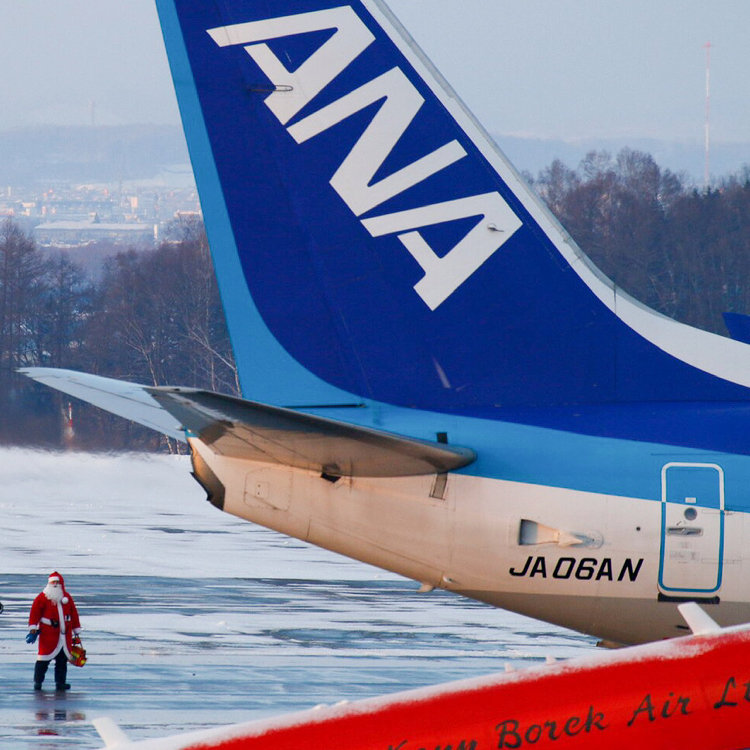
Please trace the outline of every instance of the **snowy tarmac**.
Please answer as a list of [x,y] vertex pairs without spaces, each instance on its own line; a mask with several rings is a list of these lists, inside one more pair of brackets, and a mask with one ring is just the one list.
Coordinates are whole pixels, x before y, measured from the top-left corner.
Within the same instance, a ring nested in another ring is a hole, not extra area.
[[[593,639],[438,591],[420,595],[414,582],[338,556],[223,514],[210,506],[189,474],[189,462],[184,457],[110,456],[0,449],[0,598],[6,609],[0,616],[0,749],[102,748],[90,720],[107,715],[134,740],[281,714],[321,704],[356,699],[503,670],[506,661],[518,666],[541,662],[547,657],[567,658],[593,651]],[[30,603],[55,568],[61,572],[78,605],[89,662],[83,669],[69,667],[70,693],[58,695],[50,688],[51,670],[41,694],[31,690],[35,647],[24,643]]]

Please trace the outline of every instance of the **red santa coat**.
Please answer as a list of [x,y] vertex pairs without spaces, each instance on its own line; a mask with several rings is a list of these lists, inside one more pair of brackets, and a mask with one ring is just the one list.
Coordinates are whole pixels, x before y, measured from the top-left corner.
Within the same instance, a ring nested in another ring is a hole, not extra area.
[[73,635],[77,635],[81,629],[78,613],[72,597],[65,590],[61,603],[52,602],[42,591],[35,599],[32,605],[29,620],[29,630],[39,630],[38,649],[38,660],[52,660],[62,649],[70,660]]

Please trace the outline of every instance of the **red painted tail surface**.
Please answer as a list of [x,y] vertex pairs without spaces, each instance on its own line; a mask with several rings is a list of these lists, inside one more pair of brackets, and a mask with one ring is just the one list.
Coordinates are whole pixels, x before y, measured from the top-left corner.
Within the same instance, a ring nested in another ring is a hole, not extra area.
[[750,626],[737,629],[626,649],[618,652],[546,667],[466,681],[302,713],[284,718],[220,730],[210,739],[179,746],[217,750],[299,750],[304,747],[331,750],[486,750],[497,748],[689,748],[738,748],[750,746]]

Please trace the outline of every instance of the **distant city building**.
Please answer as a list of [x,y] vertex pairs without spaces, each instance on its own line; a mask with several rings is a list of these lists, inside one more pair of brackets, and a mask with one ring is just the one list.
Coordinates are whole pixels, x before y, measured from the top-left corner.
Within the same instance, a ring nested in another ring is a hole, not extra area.
[[[2,148],[4,135],[0,132],[0,223],[9,218],[42,247],[66,247],[71,250],[99,243],[115,247],[153,245],[172,236],[174,223],[201,217],[199,201],[189,162],[174,158],[172,130],[125,128],[113,142],[111,129],[84,129],[72,143],[68,136],[61,141],[59,132],[55,128],[48,130],[49,142],[38,143],[32,139],[28,151],[40,161],[40,150],[49,155],[38,164],[30,161],[19,177],[7,159],[14,153],[13,148]],[[120,160],[123,144],[131,146],[126,161],[128,165],[140,165],[138,169],[122,172],[116,159],[102,172],[102,153],[114,153]],[[44,164],[62,165],[65,169],[45,177]],[[99,144],[102,137],[110,146],[109,151],[92,150],[91,143]],[[58,154],[70,154],[68,161],[57,158]],[[84,181],[78,178],[81,173],[89,176]],[[97,180],[100,172],[108,177]]]
[[158,239],[158,225],[141,223],[113,223],[90,221],[58,221],[39,224],[35,226],[33,232],[36,242],[41,246],[76,246],[105,241],[117,244],[135,244],[152,243]]

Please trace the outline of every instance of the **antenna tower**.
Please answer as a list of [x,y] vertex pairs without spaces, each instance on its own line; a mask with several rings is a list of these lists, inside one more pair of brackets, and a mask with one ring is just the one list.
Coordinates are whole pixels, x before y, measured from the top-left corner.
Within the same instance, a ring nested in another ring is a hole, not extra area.
[[704,46],[706,50],[705,94],[705,115],[704,138],[704,149],[705,153],[704,166],[704,190],[708,191],[710,183],[710,59],[711,43],[707,42]]

